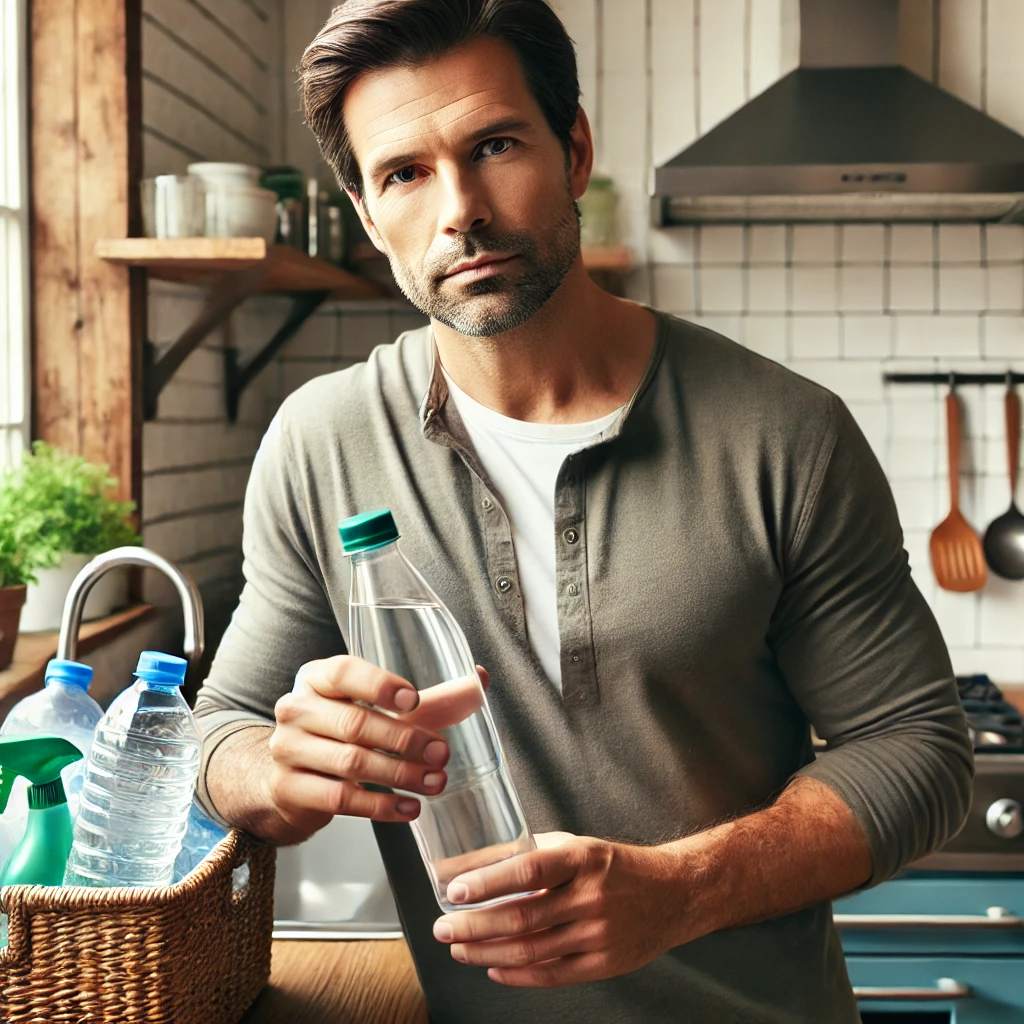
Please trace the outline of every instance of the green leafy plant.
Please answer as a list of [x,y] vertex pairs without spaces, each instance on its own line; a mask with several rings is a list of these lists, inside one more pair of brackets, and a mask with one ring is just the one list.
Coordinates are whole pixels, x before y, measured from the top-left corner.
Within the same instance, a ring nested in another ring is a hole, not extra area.
[[37,582],[35,576],[28,567],[24,550],[19,540],[15,516],[4,500],[4,495],[0,491],[0,588]]
[[0,572],[3,567],[4,550],[12,552],[12,572],[30,578],[34,570],[58,566],[65,552],[94,556],[117,546],[140,544],[141,540],[128,519],[136,509],[133,502],[117,502],[109,493],[117,484],[107,466],[90,463],[80,456],[67,454],[44,442],[36,441],[17,467],[10,471],[0,483]]

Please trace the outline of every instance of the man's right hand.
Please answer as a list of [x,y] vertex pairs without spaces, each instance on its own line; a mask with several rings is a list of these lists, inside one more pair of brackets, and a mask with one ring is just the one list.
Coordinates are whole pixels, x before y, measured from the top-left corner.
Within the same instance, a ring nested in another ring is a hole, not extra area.
[[[443,769],[451,753],[439,730],[465,718],[476,707],[458,709],[455,716],[427,714],[414,687],[407,681],[358,658],[344,655],[306,663],[298,672],[292,692],[281,697],[275,708],[276,725],[267,745],[273,762],[267,782],[271,799],[279,814],[297,831],[309,835],[325,826],[335,814],[347,814],[379,821],[410,822],[420,813],[419,800],[365,789],[359,783],[370,783],[431,796],[441,793],[448,778]],[[486,672],[479,670],[486,686]]]

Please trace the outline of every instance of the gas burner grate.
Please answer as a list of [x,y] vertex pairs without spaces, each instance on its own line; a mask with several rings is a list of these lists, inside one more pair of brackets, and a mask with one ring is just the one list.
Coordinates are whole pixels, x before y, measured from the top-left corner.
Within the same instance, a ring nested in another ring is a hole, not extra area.
[[957,677],[958,688],[975,751],[987,753],[1024,753],[1024,717],[1015,707],[1004,700],[1002,693],[986,674]]

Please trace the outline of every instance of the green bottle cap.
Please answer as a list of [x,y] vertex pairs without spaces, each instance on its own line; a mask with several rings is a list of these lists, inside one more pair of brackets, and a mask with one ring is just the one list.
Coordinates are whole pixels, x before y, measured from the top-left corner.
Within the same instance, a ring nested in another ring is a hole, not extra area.
[[361,514],[339,521],[339,531],[343,548],[346,554],[352,554],[381,547],[398,539],[399,535],[391,511],[387,508]]
[[60,780],[61,769],[83,757],[82,752],[73,744],[63,738],[51,735],[35,735],[27,737],[12,737],[0,739],[0,815],[5,811],[15,779],[19,776],[25,777],[33,786],[28,792],[31,809],[51,807],[67,801]]

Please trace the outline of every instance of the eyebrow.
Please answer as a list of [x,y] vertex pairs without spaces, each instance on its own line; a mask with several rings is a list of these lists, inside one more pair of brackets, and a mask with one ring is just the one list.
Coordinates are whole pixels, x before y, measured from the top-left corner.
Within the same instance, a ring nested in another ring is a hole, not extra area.
[[[513,132],[528,133],[533,131],[532,124],[513,115],[489,123],[472,133],[467,140],[475,145],[484,140]],[[371,163],[367,176],[369,180],[376,182],[391,173],[416,162],[418,154],[410,152],[400,154]]]

